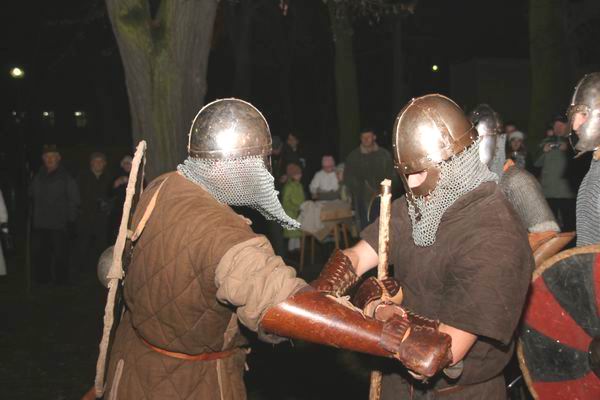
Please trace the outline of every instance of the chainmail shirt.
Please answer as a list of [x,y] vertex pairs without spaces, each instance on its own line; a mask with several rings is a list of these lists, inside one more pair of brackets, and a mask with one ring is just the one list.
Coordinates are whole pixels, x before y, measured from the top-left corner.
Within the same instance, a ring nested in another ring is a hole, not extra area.
[[437,231],[441,220],[446,210],[460,197],[478,187],[481,183],[491,181],[498,182],[498,176],[490,171],[487,166],[480,161],[479,154],[480,138],[474,144],[459,154],[440,164],[440,176],[436,187],[428,197],[418,197],[411,199],[407,195],[408,211],[412,224],[412,235],[414,243],[418,246],[429,246],[435,243]]
[[496,147],[494,155],[490,163],[489,170],[497,175],[501,177],[503,173],[503,168],[506,161],[506,153],[505,149],[506,143],[506,134],[498,134],[496,140]]
[[550,231],[560,232],[560,229],[550,208],[546,200],[543,195],[541,186],[534,176],[528,172],[516,166],[512,166],[503,174],[499,182],[500,188],[519,216],[521,221],[526,229],[532,233]]
[[219,201],[231,206],[247,206],[259,211],[267,220],[275,220],[285,228],[290,229],[300,229],[300,223],[288,216],[283,209],[279,200],[274,185],[274,178],[265,167],[262,156],[250,156],[241,158],[212,160],[189,157],[176,168],[186,178],[202,186]]
[[600,242],[600,161],[593,159],[589,170],[585,176],[580,186],[577,197],[576,214],[576,222],[577,246],[584,246],[592,244],[596,244]]

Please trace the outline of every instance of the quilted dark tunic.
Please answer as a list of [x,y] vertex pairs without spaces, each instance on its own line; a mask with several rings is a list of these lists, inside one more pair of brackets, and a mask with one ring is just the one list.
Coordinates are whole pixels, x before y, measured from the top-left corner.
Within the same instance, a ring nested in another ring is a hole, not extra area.
[[185,361],[162,355],[152,350],[139,339],[138,334],[153,345],[174,352],[192,354],[221,351],[239,347],[243,342],[232,310],[216,300],[215,269],[224,254],[234,245],[256,237],[246,222],[230,208],[219,203],[203,189],[175,173],[171,173],[158,178],[151,183],[143,194],[134,216],[133,225],[138,223],[152,196],[162,181],[168,177],[158,196],[155,209],[135,247],[132,260],[125,279],[125,297],[128,310],[119,326],[111,353],[105,399],[214,399],[237,400],[246,398],[243,382],[245,351],[241,349],[228,358],[211,361]]
[[[440,223],[435,244],[427,247],[416,246],[411,238],[412,229],[405,198],[400,198],[393,203],[390,233],[390,263],[394,265],[395,276],[401,282],[404,293],[404,306],[415,312],[468,332],[478,335],[478,340],[464,359],[464,372],[458,380],[450,383],[441,376],[431,381],[424,389],[445,387],[451,384],[468,385],[489,381],[500,374],[512,355],[514,344],[514,333],[522,311],[534,264],[526,233],[517,215],[495,183],[487,182],[458,199],[445,213]],[[479,385],[455,394],[446,394],[443,399],[480,399],[484,392],[486,400],[506,398],[502,384],[494,384],[491,392],[489,383]],[[384,376],[383,393],[395,393],[394,397],[383,397],[384,400],[405,398],[399,394],[407,387],[398,387],[392,391],[388,385],[398,385],[399,380],[393,369],[401,373],[401,366],[391,366],[394,376]],[[378,220],[362,232],[361,236],[376,250],[378,240]]]

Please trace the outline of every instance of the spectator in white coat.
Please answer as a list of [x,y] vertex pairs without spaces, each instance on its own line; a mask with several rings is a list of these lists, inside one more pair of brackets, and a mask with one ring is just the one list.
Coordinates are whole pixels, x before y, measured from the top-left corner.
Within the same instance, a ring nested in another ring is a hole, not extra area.
[[340,188],[338,176],[336,172],[336,167],[334,158],[330,155],[325,155],[322,159],[322,169],[315,174],[309,186],[312,198],[315,200],[334,200],[340,198],[339,188]]

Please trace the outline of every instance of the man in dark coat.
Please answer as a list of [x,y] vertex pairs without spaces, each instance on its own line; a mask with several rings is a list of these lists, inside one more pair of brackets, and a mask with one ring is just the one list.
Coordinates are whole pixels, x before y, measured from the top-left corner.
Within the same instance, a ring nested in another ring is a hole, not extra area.
[[29,192],[33,203],[32,257],[35,272],[34,276],[36,283],[47,283],[54,278],[55,283],[62,284],[67,283],[69,279],[68,250],[68,229],[75,220],[80,200],[78,191],[75,181],[61,165],[61,155],[55,145],[45,145],[42,154],[43,165],[33,179]]
[[379,183],[386,178],[396,181],[392,158],[389,152],[385,149],[377,145],[375,133],[370,129],[365,129],[360,135],[361,145],[351,152],[346,159],[344,173],[344,182],[351,193],[356,216],[360,229],[366,228],[368,221],[368,210],[370,204],[378,193],[379,187]]
[[80,271],[89,270],[94,267],[99,255],[106,247],[110,207],[109,199],[110,179],[106,171],[107,160],[105,154],[99,152],[95,152],[90,155],[89,169],[85,169],[77,178],[77,184],[81,198],[81,205],[77,223],[77,249],[74,261]]

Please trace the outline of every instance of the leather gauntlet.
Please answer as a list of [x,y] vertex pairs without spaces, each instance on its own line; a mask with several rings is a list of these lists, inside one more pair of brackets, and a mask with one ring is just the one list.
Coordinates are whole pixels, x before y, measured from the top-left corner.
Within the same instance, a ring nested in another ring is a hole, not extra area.
[[409,321],[410,329],[400,348],[397,358],[410,370],[426,377],[431,377],[444,368],[450,365],[453,359],[451,349],[451,336],[439,331],[439,321],[432,320],[409,312],[404,317]]
[[309,284],[318,291],[338,297],[345,295],[357,282],[359,278],[356,274],[352,265],[351,260],[339,249],[333,252],[317,279]]
[[377,307],[381,304],[390,302],[395,304],[400,305],[402,301],[402,291],[399,283],[394,277],[388,277],[380,281],[374,277],[370,277],[361,284],[352,299],[352,302],[355,306],[364,311],[366,315],[373,316]]
[[381,321],[366,317],[359,311],[349,307],[322,293],[306,288],[285,301],[268,309],[261,320],[261,329],[267,332],[285,337],[298,339],[364,353],[398,359],[408,368],[419,374],[429,377],[450,363],[452,359],[450,349],[451,338],[437,330],[437,322],[423,319],[407,313],[401,315],[395,314],[385,321]]

